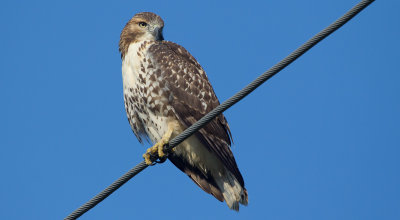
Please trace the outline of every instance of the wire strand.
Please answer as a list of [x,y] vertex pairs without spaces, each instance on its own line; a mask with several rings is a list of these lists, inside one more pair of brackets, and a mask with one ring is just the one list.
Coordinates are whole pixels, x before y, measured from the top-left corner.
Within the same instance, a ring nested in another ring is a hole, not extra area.
[[[218,106],[180,134],[171,140],[165,150],[170,150],[200,129],[220,114],[238,102],[249,94],[262,84],[298,58],[319,42],[341,27],[375,0],[363,0],[356,5],[345,14],[327,27],[321,31],[286,57],[261,75],[244,88],[227,100]],[[69,220],[76,219],[78,218],[102,201],[128,181],[143,170],[149,166],[143,161],[142,161],[101,192],[73,212],[64,219]]]

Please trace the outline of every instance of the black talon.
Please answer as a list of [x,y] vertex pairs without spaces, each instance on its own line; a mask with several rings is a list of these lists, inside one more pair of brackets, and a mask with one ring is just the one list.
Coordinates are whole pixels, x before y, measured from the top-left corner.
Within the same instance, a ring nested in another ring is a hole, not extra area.
[[159,163],[164,163],[168,157],[169,154],[171,150],[167,150],[169,146],[169,144],[167,143],[163,145],[163,151],[165,154],[165,156],[163,157],[158,157],[158,159],[154,162]]
[[159,159],[154,162],[156,163],[164,163],[166,161],[167,157],[168,156],[163,156],[165,157],[157,158]]
[[149,152],[150,157],[151,158],[149,158],[152,163],[148,166],[153,166],[157,164],[158,156],[158,155],[150,153]]
[[153,166],[159,163],[164,163],[168,157],[168,156],[171,151],[172,150],[167,148],[169,148],[169,143],[167,143],[163,145],[163,150],[165,154],[165,156],[163,157],[159,157],[158,153],[149,153],[150,156],[149,160],[153,163],[148,166]]

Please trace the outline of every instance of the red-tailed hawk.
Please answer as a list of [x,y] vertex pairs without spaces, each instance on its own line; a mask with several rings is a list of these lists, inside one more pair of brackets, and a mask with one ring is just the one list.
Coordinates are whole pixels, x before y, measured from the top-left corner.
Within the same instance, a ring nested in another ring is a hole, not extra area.
[[[147,164],[151,164],[150,154],[155,153],[161,157],[165,155],[163,151],[163,145],[217,106],[219,102],[208,79],[204,70],[191,54],[180,45],[164,40],[162,34],[164,22],[158,15],[148,12],[143,12],[135,15],[126,25],[122,31],[119,44],[119,51],[121,52],[124,100],[128,119],[134,133],[141,143],[147,139],[156,144],[143,155]],[[198,132],[187,139],[175,148],[174,152],[168,155],[168,159],[177,167],[188,175],[197,185],[220,201],[225,200],[230,209],[239,210],[239,203],[247,206],[248,200],[247,191],[244,186],[244,181],[230,148],[231,142],[231,133],[225,117],[221,114]]]

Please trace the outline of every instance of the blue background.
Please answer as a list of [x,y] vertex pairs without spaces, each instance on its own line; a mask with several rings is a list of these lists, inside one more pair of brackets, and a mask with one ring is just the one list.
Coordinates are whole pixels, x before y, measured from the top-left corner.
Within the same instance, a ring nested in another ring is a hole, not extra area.
[[[119,34],[127,21],[137,12],[151,11],[161,15],[165,22],[164,35],[166,39],[181,44],[195,56],[205,69],[220,100],[225,100],[355,5],[357,0],[261,1],[225,2],[218,1],[130,1],[2,1],[0,9],[0,104],[0,219],[61,219],[88,200],[142,160],[141,155],[148,146],[141,146],[133,134],[127,121],[123,103],[120,55],[118,51]],[[249,205],[236,213],[204,192],[169,162],[145,170],[85,215],[81,219],[337,219],[400,219],[400,123],[399,52],[400,26],[399,1],[377,1],[347,24],[303,56],[241,102],[225,112],[232,130],[235,143],[233,150],[249,191]]]

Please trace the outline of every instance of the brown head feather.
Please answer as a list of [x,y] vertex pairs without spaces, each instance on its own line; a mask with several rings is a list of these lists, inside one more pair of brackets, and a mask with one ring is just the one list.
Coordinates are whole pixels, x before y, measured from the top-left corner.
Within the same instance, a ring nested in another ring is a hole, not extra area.
[[120,37],[119,46],[119,50],[121,54],[121,58],[123,58],[128,50],[130,44],[138,41],[145,40],[163,40],[162,32],[163,26],[164,28],[164,23],[161,17],[151,12],[142,12],[133,16],[127,23],[121,33]]

